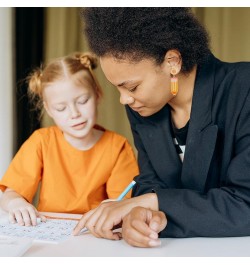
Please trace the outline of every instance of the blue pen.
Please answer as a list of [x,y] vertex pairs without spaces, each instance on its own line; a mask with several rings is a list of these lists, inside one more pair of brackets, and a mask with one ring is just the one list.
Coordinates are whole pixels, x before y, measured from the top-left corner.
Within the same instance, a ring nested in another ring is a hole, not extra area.
[[[133,187],[133,186],[137,183],[133,180],[124,190],[119,196],[116,200],[117,201],[121,201],[126,195]],[[79,232],[83,233],[89,230],[85,227]]]
[[137,183],[133,180],[125,189],[116,200],[117,201],[121,201],[125,196],[133,187],[133,186]]

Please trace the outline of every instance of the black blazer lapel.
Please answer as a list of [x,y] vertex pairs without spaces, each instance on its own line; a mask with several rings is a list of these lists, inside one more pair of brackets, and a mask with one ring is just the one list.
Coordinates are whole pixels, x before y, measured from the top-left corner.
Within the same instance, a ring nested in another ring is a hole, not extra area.
[[214,153],[217,137],[218,128],[217,125],[211,125],[201,131],[196,133],[191,137],[189,137],[189,141],[186,149],[182,173],[182,178],[181,176],[183,188],[191,189],[203,192],[205,188],[205,185],[212,158]]
[[163,181],[166,185],[166,187],[180,187],[181,163],[173,143],[173,141],[170,129],[170,115],[168,106],[166,106],[156,115],[152,116],[148,118],[149,123],[145,124],[138,124],[136,127],[138,133],[139,133],[143,143],[153,167],[158,175]]
[[215,69],[215,65],[216,59],[211,55],[205,65],[198,71],[194,91],[190,121],[189,129],[188,132],[184,159],[181,179],[182,181],[183,188],[194,189],[203,192],[205,187],[206,180],[215,148],[218,129],[217,125],[212,125],[212,107],[213,93]]

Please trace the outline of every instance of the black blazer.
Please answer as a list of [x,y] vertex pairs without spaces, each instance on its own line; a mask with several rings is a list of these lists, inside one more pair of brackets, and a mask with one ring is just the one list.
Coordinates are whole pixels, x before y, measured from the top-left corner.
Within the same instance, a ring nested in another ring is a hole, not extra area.
[[138,151],[138,160],[141,174],[135,178],[137,184],[133,190],[133,197],[150,192],[156,192],[159,204],[159,209],[167,214],[168,226],[160,233],[160,237],[195,237],[204,236],[209,237],[242,236],[250,235],[250,89],[250,63],[225,63],[218,60],[211,54],[204,64],[198,68],[193,97],[191,113],[184,160],[182,164],[176,151],[170,131],[171,121],[169,105],[167,105],[157,113],[149,117],[143,117],[126,106],[127,114],[130,122],[135,144]]

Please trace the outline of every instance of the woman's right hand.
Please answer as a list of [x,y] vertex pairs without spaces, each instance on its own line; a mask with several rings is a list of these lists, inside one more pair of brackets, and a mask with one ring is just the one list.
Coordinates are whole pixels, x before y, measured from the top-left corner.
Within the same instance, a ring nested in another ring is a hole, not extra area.
[[158,210],[158,201],[157,197],[155,193],[149,193],[136,197],[119,201],[109,200],[100,204],[97,208],[91,210],[85,214],[83,216],[76,226],[73,231],[73,235],[78,235],[83,228],[87,228],[93,235],[97,237],[115,240],[119,240],[121,237],[120,233],[112,230],[121,227],[123,217],[127,215],[134,207],[139,206],[149,208],[153,210]]

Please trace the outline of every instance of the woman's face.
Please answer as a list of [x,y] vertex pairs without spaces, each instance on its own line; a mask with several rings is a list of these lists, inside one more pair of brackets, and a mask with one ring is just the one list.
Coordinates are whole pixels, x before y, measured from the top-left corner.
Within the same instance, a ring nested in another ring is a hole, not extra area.
[[156,113],[166,105],[174,96],[170,93],[170,67],[165,61],[159,66],[156,65],[153,59],[146,59],[135,63],[129,60],[118,60],[111,56],[105,56],[100,58],[100,63],[103,71],[109,81],[115,86],[116,86],[120,93],[120,100],[121,104],[128,104],[130,108],[137,112],[142,116],[149,116]]

